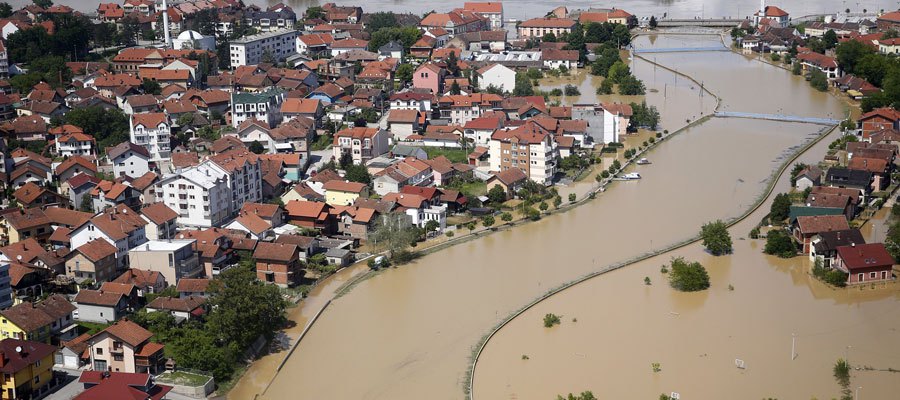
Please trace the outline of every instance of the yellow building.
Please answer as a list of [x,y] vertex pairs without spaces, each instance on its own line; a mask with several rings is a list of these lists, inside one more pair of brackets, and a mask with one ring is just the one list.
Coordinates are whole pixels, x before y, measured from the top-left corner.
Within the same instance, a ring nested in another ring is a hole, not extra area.
[[54,335],[59,335],[64,340],[71,339],[76,332],[73,317],[73,311],[77,308],[61,295],[55,294],[38,303],[24,302],[0,312],[0,340],[9,338],[50,343]]
[[368,197],[368,186],[362,183],[336,180],[324,183],[326,203],[332,206],[348,206],[353,204],[357,198],[364,197]]
[[56,347],[44,343],[14,339],[0,340],[0,370],[3,374],[3,378],[0,382],[2,393],[0,399],[17,399],[35,397],[43,394],[50,388],[53,381],[53,367]]

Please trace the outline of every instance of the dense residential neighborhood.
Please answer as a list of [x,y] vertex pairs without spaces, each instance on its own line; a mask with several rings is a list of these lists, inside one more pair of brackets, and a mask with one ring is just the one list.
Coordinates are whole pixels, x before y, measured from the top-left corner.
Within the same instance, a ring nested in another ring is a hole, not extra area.
[[[0,214],[0,366],[7,379],[0,384],[3,399],[39,398],[65,387],[80,399],[205,397],[237,381],[247,360],[288,347],[278,331],[290,325],[285,312],[329,276],[356,263],[377,270],[408,263],[429,249],[559,212],[593,198],[612,182],[642,179],[624,167],[651,162],[640,156],[675,133],[661,127],[659,111],[642,98],[652,91],[630,71],[633,33],[657,28],[656,17],[644,20],[620,8],[571,9],[549,5],[545,16],[510,22],[501,2],[464,2],[420,15],[403,12],[370,12],[362,5],[328,3],[300,10],[281,3],[264,7],[233,0],[133,1],[100,4],[88,14],[43,0],[16,10],[0,2],[0,188],[4,189]],[[811,274],[834,287],[893,282],[900,245],[900,223],[880,242],[866,243],[859,228],[895,195],[900,134],[900,69],[897,65],[899,12],[885,12],[873,19],[796,21],[780,7],[763,5],[758,12],[730,26],[734,50],[789,70],[822,91],[832,91],[863,111],[840,124],[840,137],[820,164],[797,164],[791,172],[792,190],[773,201],[772,211],[749,236],[766,239],[767,254],[810,259]],[[542,91],[542,82],[575,76],[603,78],[596,96],[618,95],[584,103],[576,85]],[[586,193],[568,189],[580,181],[595,185]]]

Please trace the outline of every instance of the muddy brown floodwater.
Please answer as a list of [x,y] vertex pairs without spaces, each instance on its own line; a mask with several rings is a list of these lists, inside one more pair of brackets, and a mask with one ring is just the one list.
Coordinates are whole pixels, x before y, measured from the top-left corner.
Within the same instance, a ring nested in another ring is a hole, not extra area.
[[[461,399],[472,349],[487,332],[514,311],[555,287],[603,267],[693,236],[704,221],[741,215],[765,189],[768,178],[797,147],[813,139],[821,126],[745,119],[714,118],[668,139],[647,155],[654,164],[638,167],[644,179],[638,182],[618,182],[597,199],[567,212],[430,254],[409,265],[388,270],[358,284],[350,293],[332,302],[293,353],[262,398],[393,399]],[[516,398],[548,398],[548,393],[589,389],[602,383],[626,393],[630,384],[649,386],[640,374],[650,370],[647,358],[662,362],[666,373],[645,378],[659,380],[690,373],[675,364],[679,354],[687,354],[691,344],[722,343],[721,331],[753,332],[772,322],[772,339],[742,340],[754,349],[727,358],[763,353],[756,346],[782,344],[782,329],[796,329],[800,332],[824,332],[820,318],[860,304],[831,299],[828,291],[806,284],[803,273],[786,273],[786,265],[772,267],[761,257],[754,265],[737,267],[738,260],[719,259],[724,266],[712,268],[715,289],[683,300],[666,289],[658,272],[659,260],[596,278],[576,288],[596,297],[587,302],[580,298],[551,309],[564,315],[578,317],[578,324],[568,322],[547,334],[533,318],[543,311],[534,311],[517,320],[491,342],[475,375],[479,399]],[[704,84],[723,99],[723,107],[736,111],[777,113],[779,109],[802,116],[829,116],[843,113],[840,101],[810,89],[805,82],[790,73],[731,53],[657,54],[657,61],[694,76],[703,76]],[[636,59],[633,69],[653,91],[647,102],[660,108],[665,129],[674,130],[686,120],[711,111],[714,99],[700,100],[698,88],[660,68]],[[616,361],[601,359],[604,352],[616,352],[655,346],[654,357],[639,358],[640,370],[618,370]],[[835,309],[769,321],[804,300],[803,296],[824,299],[817,302]],[[825,324],[836,328],[856,324],[867,315],[887,321],[884,309],[872,314],[847,312]],[[590,362],[616,369],[598,372],[568,359],[554,359],[551,354],[584,354],[591,352]],[[678,332],[666,318],[676,305],[682,314],[673,321],[701,330],[690,338]],[[263,389],[256,382],[236,388],[231,398],[251,398]],[[568,343],[539,341],[572,331],[585,335]],[[750,241],[736,241],[738,254],[759,254]],[[640,37],[638,46],[662,46],[671,39]],[[745,374],[778,375],[785,371],[763,372],[755,358]],[[737,311],[728,316],[705,319],[705,309]],[[686,344],[664,347],[654,344],[677,335]],[[802,357],[814,357],[813,339],[804,339]],[[719,294],[724,279],[735,284],[736,291]],[[643,275],[651,275],[656,283],[648,288],[642,284]],[[596,281],[604,285],[603,290],[584,290]],[[789,322],[812,327],[807,330],[781,324]],[[521,354],[529,354],[532,361],[521,363]],[[729,387],[724,380],[707,386]],[[542,368],[530,376],[525,368]],[[661,316],[646,310],[665,309]],[[691,254],[712,266],[712,260]],[[698,40],[715,43],[717,36]],[[641,386],[636,391],[660,392]],[[606,338],[605,329],[617,334]]]

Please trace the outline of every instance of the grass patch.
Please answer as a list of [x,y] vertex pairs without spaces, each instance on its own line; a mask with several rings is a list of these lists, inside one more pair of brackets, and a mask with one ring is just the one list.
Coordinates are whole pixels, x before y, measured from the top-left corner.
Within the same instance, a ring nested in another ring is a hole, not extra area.
[[430,160],[442,155],[454,163],[466,163],[468,159],[468,151],[462,149],[435,147],[422,147]]
[[314,151],[323,150],[327,149],[332,143],[333,139],[332,140],[332,135],[328,134],[323,134],[318,137],[315,141],[310,144],[310,150]]
[[107,328],[111,324],[96,323],[92,322],[80,321],[77,323],[80,327],[79,331],[81,334],[86,333],[93,335]]
[[486,182],[482,181],[475,182],[469,182],[460,184],[456,187],[459,191],[467,196],[482,196],[487,194]]
[[195,387],[204,385],[211,377],[183,371],[177,371],[173,372],[167,371],[155,378],[158,382],[178,385]]

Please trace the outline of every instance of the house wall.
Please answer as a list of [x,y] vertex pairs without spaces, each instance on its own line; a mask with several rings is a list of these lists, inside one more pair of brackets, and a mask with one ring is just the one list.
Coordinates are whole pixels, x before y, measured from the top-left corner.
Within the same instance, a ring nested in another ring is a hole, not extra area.
[[78,313],[78,320],[82,321],[102,323],[108,323],[117,320],[122,316],[120,311],[124,308],[124,299],[121,304],[121,308],[103,306],[86,304],[76,304]]
[[135,355],[134,348],[123,342],[121,352],[121,359],[117,359],[116,355],[112,353],[113,343],[119,340],[105,333],[90,347],[95,369],[96,370],[97,361],[106,361],[108,371],[117,372],[124,372],[133,373],[137,372],[135,364]]
[[515,71],[503,66],[496,66],[485,72],[478,81],[478,86],[480,90],[485,90],[492,85],[499,88],[504,91],[512,92],[515,85]]
[[113,170],[115,175],[118,176],[126,175],[135,179],[149,172],[149,160],[130,151],[128,151],[113,159]]
[[31,389],[34,393],[50,383],[53,375],[52,367],[54,363],[54,353],[45,357],[38,362],[26,366],[12,375],[9,381],[2,382],[2,398],[6,399],[11,397],[7,397],[9,390],[17,390],[21,391]]
[[65,263],[67,276],[75,278],[85,278],[92,279],[97,282],[104,282],[112,280],[115,276],[116,268],[116,257],[113,255],[105,258],[95,263],[88,259],[79,252],[73,252],[74,255]]
[[326,203],[333,206],[338,205],[352,205],[356,199],[360,197],[360,193],[345,192],[341,191],[328,190],[326,193]]

